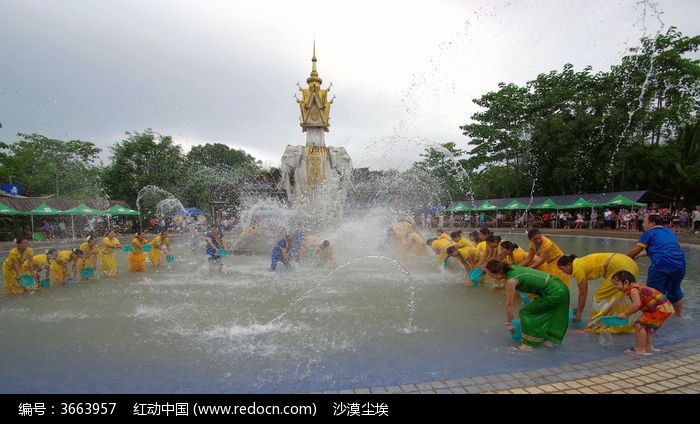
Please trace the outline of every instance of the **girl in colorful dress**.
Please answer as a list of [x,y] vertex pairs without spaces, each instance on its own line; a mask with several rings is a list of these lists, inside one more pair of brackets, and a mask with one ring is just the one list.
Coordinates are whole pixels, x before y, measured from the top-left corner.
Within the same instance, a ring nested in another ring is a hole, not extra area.
[[653,347],[651,337],[675,311],[667,297],[657,290],[647,286],[638,285],[633,274],[627,271],[620,271],[612,276],[612,281],[618,289],[627,295],[631,302],[630,307],[625,311],[618,314],[618,318],[623,319],[638,311],[643,313],[634,323],[636,340],[635,349],[627,349],[624,353],[635,353],[639,355],[650,355],[650,351],[661,351]]

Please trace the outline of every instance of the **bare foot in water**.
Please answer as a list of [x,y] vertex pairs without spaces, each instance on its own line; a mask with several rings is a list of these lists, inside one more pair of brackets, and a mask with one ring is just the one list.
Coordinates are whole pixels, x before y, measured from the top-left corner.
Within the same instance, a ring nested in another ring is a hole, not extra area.
[[530,346],[523,344],[521,344],[518,348],[519,350],[526,351],[532,351],[533,348]]
[[651,350],[653,352],[661,352],[662,350],[663,349],[652,347],[648,349]]
[[649,356],[652,354],[645,351],[637,351],[634,349],[626,349],[624,352],[624,353],[629,354],[634,354],[642,356]]

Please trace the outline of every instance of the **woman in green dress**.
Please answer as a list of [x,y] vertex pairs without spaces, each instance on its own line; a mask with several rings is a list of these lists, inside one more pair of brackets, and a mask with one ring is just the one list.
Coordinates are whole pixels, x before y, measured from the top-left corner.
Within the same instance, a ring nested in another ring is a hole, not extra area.
[[494,259],[486,264],[485,269],[488,275],[496,281],[505,280],[506,312],[506,325],[509,331],[514,332],[513,322],[514,316],[513,307],[516,290],[522,292],[537,295],[519,311],[520,323],[522,334],[522,343],[519,348],[523,350],[529,350],[542,344],[561,344],[568,328],[570,300],[568,286],[558,278],[552,275],[536,269],[510,264]]

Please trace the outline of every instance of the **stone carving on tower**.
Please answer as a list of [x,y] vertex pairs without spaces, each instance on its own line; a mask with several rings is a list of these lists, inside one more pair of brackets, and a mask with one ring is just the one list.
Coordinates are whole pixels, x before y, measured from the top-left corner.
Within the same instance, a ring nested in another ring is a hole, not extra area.
[[329,99],[329,92],[332,85],[325,89],[321,88],[322,80],[319,76],[316,67],[315,43],[314,42],[311,74],[307,79],[308,89],[297,84],[302,98],[295,96],[301,112],[300,125],[306,136],[306,146],[288,144],[281,161],[282,179],[290,205],[295,206],[318,201],[320,196],[333,193],[336,198],[332,201],[341,208],[351,184],[352,161],[344,147],[325,146],[325,133],[329,131],[331,106],[335,97]]

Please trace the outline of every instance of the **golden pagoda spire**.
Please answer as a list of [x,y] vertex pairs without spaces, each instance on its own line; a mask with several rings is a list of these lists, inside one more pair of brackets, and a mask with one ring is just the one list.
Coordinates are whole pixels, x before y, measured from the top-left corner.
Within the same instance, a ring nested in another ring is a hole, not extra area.
[[320,88],[322,82],[322,78],[318,77],[318,73],[316,67],[316,63],[317,61],[315,51],[315,39],[313,45],[312,65],[312,69],[309,77],[306,81],[310,88],[314,86]]
[[317,61],[315,49],[315,39],[313,44],[312,65],[312,69],[310,75],[307,79],[308,88],[303,88],[297,84],[302,94],[301,100],[295,96],[301,111],[301,120],[300,124],[304,132],[310,127],[322,127],[327,133],[329,124],[330,107],[333,102],[334,97],[329,100],[327,95],[331,88],[332,84],[326,89],[321,89],[322,79],[318,76],[317,65]]

